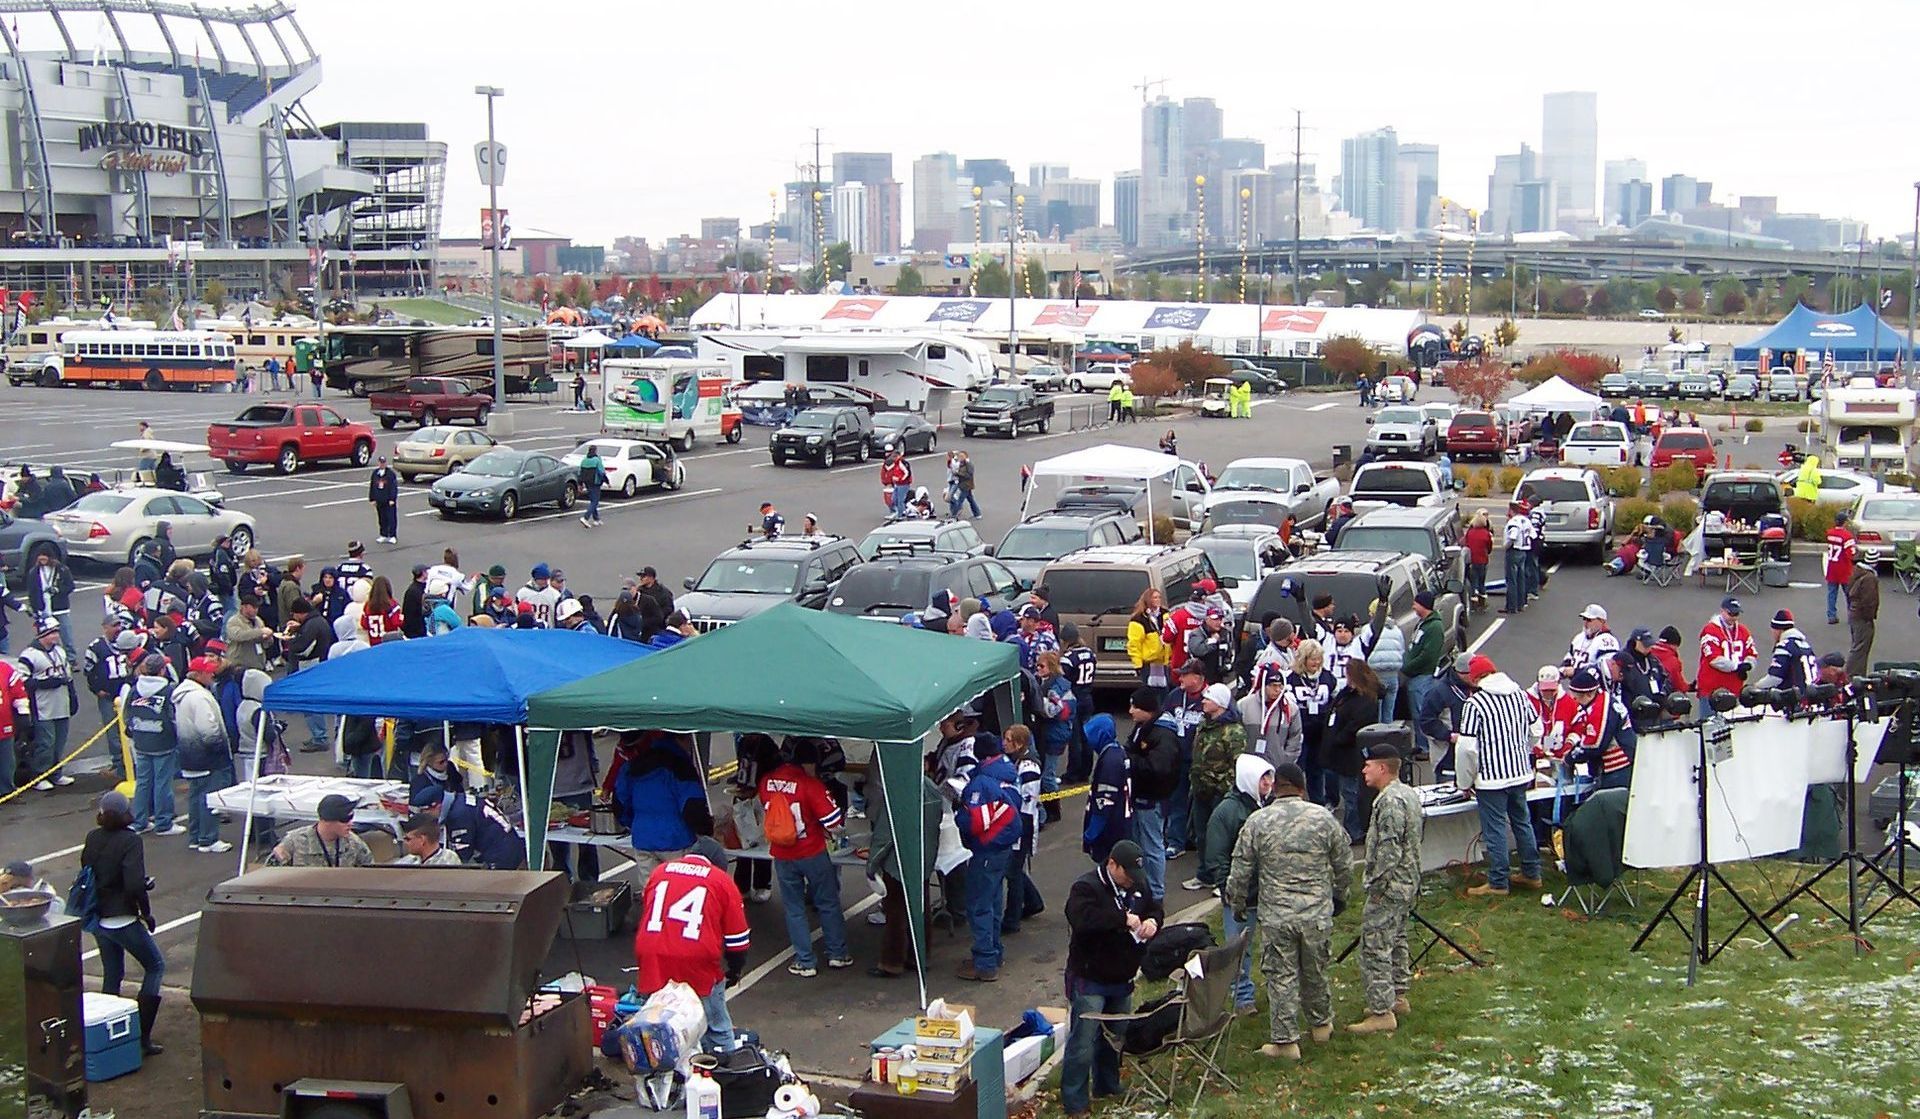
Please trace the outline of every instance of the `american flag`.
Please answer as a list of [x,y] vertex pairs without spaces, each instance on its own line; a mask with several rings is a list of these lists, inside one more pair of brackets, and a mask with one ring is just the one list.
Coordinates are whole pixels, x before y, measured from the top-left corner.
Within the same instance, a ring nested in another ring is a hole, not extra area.
[[1829,349],[1822,352],[1821,371],[1823,384],[1830,383],[1835,369],[1835,365],[1832,353]]

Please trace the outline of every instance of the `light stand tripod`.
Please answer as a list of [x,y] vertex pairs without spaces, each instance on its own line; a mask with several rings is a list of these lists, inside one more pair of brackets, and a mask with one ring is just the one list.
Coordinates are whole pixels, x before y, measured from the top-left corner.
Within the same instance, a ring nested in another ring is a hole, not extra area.
[[[1920,906],[1920,900],[1905,889],[1903,884],[1861,852],[1858,845],[1856,803],[1856,766],[1858,750],[1854,738],[1859,699],[1850,699],[1845,710],[1847,736],[1845,749],[1844,810],[1846,817],[1846,848],[1810,878],[1790,891],[1759,919],[1763,927],[1802,894],[1810,897],[1838,919],[1846,920],[1857,954],[1873,946],[1862,934],[1861,928],[1898,900]],[[1847,879],[1847,901],[1844,913],[1817,893],[1815,886],[1829,874],[1845,866]],[[1863,917],[1860,878],[1862,871],[1877,878],[1889,888],[1890,895]],[[1736,935],[1744,926],[1744,922],[1734,930]]]
[[[1411,957],[1410,966],[1417,966],[1439,945],[1443,944],[1473,967],[1484,967],[1485,963],[1420,913],[1416,906],[1409,912],[1409,919],[1426,929],[1434,937],[1420,951]],[[1360,943],[1360,937],[1355,937],[1339,954],[1335,962],[1342,963],[1356,950]]]
[[[1898,768],[1896,777],[1897,801],[1893,824],[1884,847],[1870,862],[1883,873],[1887,859],[1894,859],[1899,887],[1905,890],[1907,867],[1907,851],[1910,847],[1920,854],[1920,844],[1909,830],[1908,819],[1911,792],[1909,782],[1909,771],[1914,762],[1920,758],[1920,699],[1902,698],[1894,713],[1887,735],[1890,740],[1897,731],[1905,736],[1905,741],[1897,742],[1897,757],[1893,759]],[[1883,739],[1879,760],[1887,762],[1888,743]]]
[[[1753,922],[1759,923],[1769,938],[1791,960],[1794,954],[1711,860],[1708,836],[1707,782],[1709,774],[1709,745],[1723,749],[1731,740],[1731,725],[1721,716],[1739,701],[1723,688],[1711,700],[1715,714],[1694,723],[1699,751],[1693,773],[1699,834],[1698,858],[1629,949],[1637,952],[1664,921],[1671,921],[1689,941],[1688,987],[1695,983],[1699,966],[1710,962],[1731,942],[1731,938],[1710,949],[1710,887],[1716,883]],[[1694,915],[1691,927],[1681,921],[1674,909],[1691,888],[1694,892]]]

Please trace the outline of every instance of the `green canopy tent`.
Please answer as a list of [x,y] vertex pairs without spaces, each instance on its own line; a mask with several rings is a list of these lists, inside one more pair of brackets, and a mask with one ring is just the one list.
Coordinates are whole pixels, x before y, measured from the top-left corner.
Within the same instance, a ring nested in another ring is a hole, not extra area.
[[[924,934],[925,842],[921,827],[922,740],[949,713],[989,691],[1011,683],[1000,709],[1017,711],[1018,654],[1012,645],[959,638],[782,604],[742,622],[702,635],[659,654],[528,697],[529,753],[535,778],[552,770],[540,760],[557,750],[559,732],[574,729],[646,729],[828,736],[872,740],[901,861],[917,965]],[[549,789],[528,788],[528,828],[544,831]]]

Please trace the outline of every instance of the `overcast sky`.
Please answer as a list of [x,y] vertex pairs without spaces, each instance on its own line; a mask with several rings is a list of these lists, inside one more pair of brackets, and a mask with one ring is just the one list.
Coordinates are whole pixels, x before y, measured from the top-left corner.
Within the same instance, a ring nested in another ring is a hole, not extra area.
[[1008,160],[1023,178],[1028,162],[1067,162],[1075,175],[1103,179],[1103,220],[1112,221],[1111,175],[1139,165],[1139,81],[1164,78],[1168,97],[1212,96],[1224,110],[1227,134],[1265,140],[1270,164],[1292,148],[1293,109],[1305,112],[1305,148],[1329,186],[1343,137],[1391,124],[1403,142],[1438,143],[1442,194],[1481,209],[1494,155],[1540,142],[1542,92],[1567,88],[1598,91],[1600,160],[1640,157],[1654,180],[1676,171],[1713,181],[1715,202],[1740,194],[1777,195],[1781,209],[1861,218],[1881,237],[1910,231],[1920,170],[1920,101],[1912,95],[1908,67],[1920,15],[1913,0],[1835,0],[1813,7],[1770,0],[1619,0],[1576,8],[1503,0],[1442,4],[1379,0],[1363,4],[1111,3],[783,5],[716,0],[661,5],[580,0],[541,6],[501,0],[303,0],[297,14],[324,61],[325,81],[306,103],[316,119],[424,120],[450,147],[445,234],[472,234],[483,199],[470,156],[486,125],[475,83],[504,86],[497,130],[512,152],[502,200],[521,234],[544,229],[596,244],[630,232],[659,241],[719,214],[763,221],[771,190],[812,159],[812,128],[821,127],[826,150],[893,151],[909,225],[911,161],[932,150]]

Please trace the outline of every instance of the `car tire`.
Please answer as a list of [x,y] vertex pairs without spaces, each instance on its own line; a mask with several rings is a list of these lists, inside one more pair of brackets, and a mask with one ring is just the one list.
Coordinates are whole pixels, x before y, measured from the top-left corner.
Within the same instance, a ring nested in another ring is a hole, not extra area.
[[365,398],[370,394],[371,388],[368,383],[363,380],[357,381],[350,385],[349,392],[352,397],[359,398]]
[[571,510],[578,501],[578,490],[577,485],[574,481],[570,480],[564,484],[558,507],[563,511]]
[[973,438],[975,434],[974,429],[963,426],[963,436],[967,438]]
[[930,432],[924,453],[931,454],[936,451],[938,444],[938,435]]
[[744,424],[737,424],[726,434],[726,441],[730,444],[737,444],[742,441],[744,434]]
[[419,424],[421,428],[436,426],[438,422],[437,410],[431,407],[423,409],[420,417]]
[[856,462],[864,463],[869,460],[870,450],[867,442],[864,440],[858,444],[856,451]]
[[230,545],[235,555],[243,556],[254,547],[256,542],[252,528],[245,525],[241,525],[234,528],[229,534]]
[[513,491],[508,491],[502,496],[500,509],[502,520],[512,520],[516,516],[519,504],[517,494]]
[[145,391],[154,392],[163,391],[167,388],[163,373],[157,368],[148,368],[142,380],[142,386]]
[[631,499],[636,495],[638,490],[637,479],[633,474],[629,473],[625,479],[620,489],[621,496],[625,499]]
[[276,458],[275,468],[280,475],[290,475],[296,472],[299,467],[301,457],[298,447],[293,444],[286,444],[280,450]]
[[133,541],[128,550],[127,566],[132,566],[136,563],[144,545],[148,543],[150,538],[142,537]]
[[1050,428],[1050,417],[1044,417],[1039,421],[1038,430],[1039,434],[1047,434]]
[[685,479],[685,469],[683,464],[676,462],[669,469],[667,477],[661,483],[662,489],[668,491],[677,491],[683,487]]
[[404,483],[411,484],[417,482],[419,475],[413,473],[401,472],[400,476]]
[[383,430],[393,430],[397,427],[399,420],[394,417],[380,417],[379,421],[380,425]]
[[365,467],[371,463],[374,451],[374,446],[372,440],[358,440],[353,446],[351,457],[351,463],[356,467]]
[[473,421],[475,427],[485,427],[490,417],[490,407],[486,405],[481,405],[476,411]]
[[681,453],[687,453],[693,451],[695,444],[695,437],[690,429],[688,432],[675,442],[675,445]]
[[823,449],[821,457],[821,465],[823,469],[831,469],[835,464],[836,458],[833,446],[829,445]]
[[238,460],[225,460],[224,465],[229,472],[236,475],[244,475],[247,471],[249,464]]
[[1073,393],[1083,393],[1086,391],[1084,383],[1082,380],[1076,378],[1070,382],[1070,388]]
[[61,378],[59,371],[49,367],[43,367],[34,378],[36,384],[42,387],[54,387],[60,384]]

